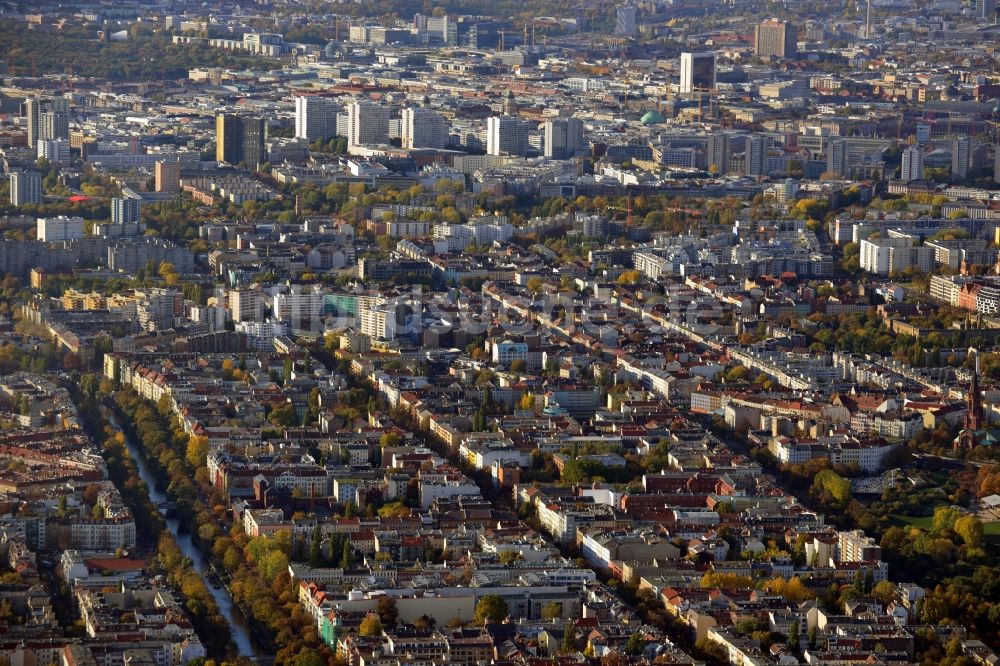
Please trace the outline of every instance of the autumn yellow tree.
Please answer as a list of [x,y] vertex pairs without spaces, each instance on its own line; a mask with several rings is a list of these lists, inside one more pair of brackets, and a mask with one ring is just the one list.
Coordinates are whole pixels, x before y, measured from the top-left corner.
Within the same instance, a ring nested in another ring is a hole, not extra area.
[[209,441],[207,437],[203,436],[192,435],[189,439],[186,448],[185,459],[191,467],[196,468],[205,466],[209,449]]
[[789,579],[777,577],[768,580],[763,584],[764,589],[773,594],[781,595],[791,602],[797,603],[815,598],[816,594],[809,589],[797,575]]
[[753,580],[750,576],[733,573],[712,571],[705,574],[701,579],[699,586],[709,588],[752,588],[754,584]]
[[383,632],[383,628],[378,615],[371,613],[363,619],[359,627],[359,634],[362,636],[381,636]]
[[165,261],[160,263],[158,271],[160,276],[168,286],[177,286],[180,282],[180,276],[177,272],[176,267],[171,263]]

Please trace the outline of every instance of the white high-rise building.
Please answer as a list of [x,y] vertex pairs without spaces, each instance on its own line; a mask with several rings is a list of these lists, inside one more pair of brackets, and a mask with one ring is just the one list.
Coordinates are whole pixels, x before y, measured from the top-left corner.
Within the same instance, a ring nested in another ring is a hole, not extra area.
[[680,80],[679,93],[684,94],[690,94],[700,90],[713,90],[716,86],[716,56],[714,52],[693,53],[685,52],[680,55]]
[[229,311],[231,317],[234,322],[254,321],[260,320],[263,314],[263,303],[260,289],[246,289],[244,290],[232,290],[227,293]]
[[301,96],[296,98],[295,133],[296,137],[310,141],[321,140],[327,140],[337,135],[337,118],[340,107],[334,100],[328,98],[316,96]]
[[373,339],[382,340],[394,340],[397,336],[397,314],[398,308],[396,303],[379,303],[361,308],[359,314],[361,333]]
[[766,158],[766,145],[765,138],[760,135],[753,135],[746,140],[745,159],[745,171],[746,175],[755,176],[762,176],[766,175],[765,156]]
[[283,321],[290,321],[296,326],[300,325],[301,320],[308,319],[316,319],[323,314],[325,293],[318,290],[311,290],[295,284],[288,293],[274,294],[272,312],[275,319]]
[[838,177],[843,177],[847,176],[848,170],[848,155],[847,142],[842,139],[831,139],[827,145],[827,172],[835,175]]
[[354,102],[348,106],[348,143],[350,147],[358,146],[386,144],[389,140],[389,109],[382,105],[363,100]]
[[924,158],[922,149],[918,146],[909,146],[902,154],[901,180],[908,182],[910,181],[923,179],[924,164],[922,159]]
[[41,177],[40,173],[33,171],[15,171],[11,173],[10,182],[10,201],[12,205],[17,206],[28,204],[36,204],[41,203],[42,198]]
[[582,149],[582,122],[576,118],[557,118],[547,121],[544,125],[544,156],[553,159],[567,159],[572,157]]
[[82,217],[75,217],[60,216],[47,218],[37,218],[37,240],[45,242],[59,242],[83,238],[84,232],[84,221]]
[[527,148],[527,133],[523,124],[518,118],[511,116],[495,116],[489,118],[487,122],[487,155],[501,155],[524,156]]
[[412,107],[402,110],[401,127],[402,148],[442,148],[448,143],[449,133],[449,128],[444,118],[432,109],[416,107]]
[[705,168],[711,171],[714,165],[716,174],[727,174],[729,170],[729,137],[724,133],[716,133],[710,134],[706,146],[706,160]]

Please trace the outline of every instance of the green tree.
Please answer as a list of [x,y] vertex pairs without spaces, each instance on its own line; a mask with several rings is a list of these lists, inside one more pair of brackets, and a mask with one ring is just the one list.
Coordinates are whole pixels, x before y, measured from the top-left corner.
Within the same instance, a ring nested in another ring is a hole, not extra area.
[[280,405],[272,410],[268,417],[271,423],[277,426],[293,427],[299,425],[299,420],[294,406],[289,402]]
[[550,621],[561,618],[563,613],[563,605],[559,602],[550,602],[543,607],[541,612],[543,620]]
[[349,541],[345,541],[343,547],[340,562],[340,567],[343,569],[347,569],[351,567],[353,562],[353,551]]
[[636,631],[628,639],[625,646],[625,653],[631,656],[637,656],[641,655],[645,646],[646,642],[644,635],[640,632]]
[[885,605],[888,605],[896,596],[896,588],[894,584],[886,579],[876,584],[872,590],[872,596]]
[[957,521],[961,515],[955,508],[947,506],[940,506],[935,509],[932,522],[932,532],[939,534],[953,529]]
[[322,550],[322,532],[321,527],[318,523],[313,529],[308,562],[313,567],[319,567],[323,563]]
[[569,654],[577,651],[577,630],[575,624],[571,621],[569,621],[563,633],[562,648],[562,652]]
[[403,436],[396,432],[389,432],[382,435],[379,442],[381,448],[386,448],[397,447],[403,444]]
[[800,645],[800,630],[799,623],[797,618],[794,617],[789,627],[789,631],[787,637],[787,643],[791,650],[795,652],[798,652]]
[[483,596],[476,605],[473,621],[477,624],[481,625],[486,623],[499,624],[507,617],[509,610],[506,602],[501,596],[493,594],[489,594]]
[[295,655],[291,662],[291,666],[326,666],[326,661],[318,651],[309,647],[302,647]]
[[815,492],[828,494],[834,501],[840,504],[845,504],[851,500],[851,483],[832,470],[824,469],[817,474],[813,481],[812,488]]

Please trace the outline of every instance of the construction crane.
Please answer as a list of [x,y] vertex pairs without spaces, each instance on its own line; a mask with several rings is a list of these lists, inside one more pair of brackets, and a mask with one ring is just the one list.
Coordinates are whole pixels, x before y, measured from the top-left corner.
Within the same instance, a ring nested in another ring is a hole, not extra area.
[[[626,226],[630,228],[633,226],[633,201],[632,186],[628,185],[626,187],[626,206],[624,210],[626,214]],[[605,208],[608,210],[622,210],[621,206],[615,206],[609,205]]]
[[692,95],[697,95],[698,103],[698,113],[699,121],[704,121],[704,111],[703,106],[705,94],[707,94],[709,98],[709,112],[710,116],[714,117],[715,99],[718,93],[717,89],[699,86],[693,88]]

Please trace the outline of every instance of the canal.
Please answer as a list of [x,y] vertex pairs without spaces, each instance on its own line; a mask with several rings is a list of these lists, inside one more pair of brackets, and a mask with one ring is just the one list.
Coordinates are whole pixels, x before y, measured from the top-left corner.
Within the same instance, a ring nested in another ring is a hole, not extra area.
[[[233,640],[240,656],[255,658],[260,661],[270,662],[271,656],[257,640],[245,617],[234,603],[228,590],[221,586],[214,586],[206,579],[205,572],[210,566],[209,561],[192,540],[190,532],[180,533],[178,518],[164,516],[168,530],[172,533],[181,552],[192,560],[194,567],[215,599],[221,613],[229,623]],[[159,506],[170,501],[168,495],[158,487],[156,478],[142,450],[132,439],[126,435],[126,445],[136,465],[139,475],[149,490],[149,499],[155,505]],[[110,410],[105,410],[105,415],[114,426],[120,427],[116,415]]]

